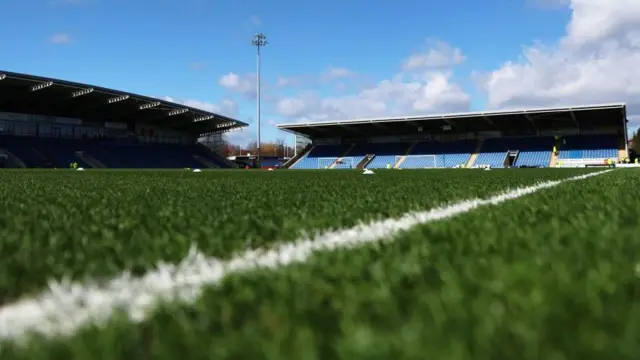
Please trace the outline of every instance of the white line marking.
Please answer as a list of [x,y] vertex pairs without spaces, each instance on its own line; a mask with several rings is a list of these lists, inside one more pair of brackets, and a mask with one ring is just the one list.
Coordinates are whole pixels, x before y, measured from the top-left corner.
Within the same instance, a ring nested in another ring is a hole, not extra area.
[[305,237],[297,241],[283,244],[268,250],[252,250],[238,255],[229,260],[222,260],[207,257],[193,248],[179,264],[160,263],[156,269],[139,278],[133,278],[130,273],[125,273],[101,286],[97,284],[74,284],[69,281],[51,282],[48,291],[34,298],[22,300],[0,308],[0,340],[22,340],[29,332],[47,337],[70,336],[84,326],[92,324],[102,325],[107,323],[116,310],[120,310],[127,314],[132,322],[137,323],[145,320],[160,301],[177,301],[189,303],[197,299],[203,286],[215,285],[229,275],[261,268],[274,268],[305,261],[315,252],[357,247],[363,244],[379,241],[418,225],[445,219],[468,212],[482,206],[498,204],[567,182],[581,180],[606,173],[612,170],[607,170],[556,181],[550,181],[506,192],[488,199],[473,199],[422,212],[409,213],[397,219],[388,219],[360,225],[344,230],[331,231],[317,236]]

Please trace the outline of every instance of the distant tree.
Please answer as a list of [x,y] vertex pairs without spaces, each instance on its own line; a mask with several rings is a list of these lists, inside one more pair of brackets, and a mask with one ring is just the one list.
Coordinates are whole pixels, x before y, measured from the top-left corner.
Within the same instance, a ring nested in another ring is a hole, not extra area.
[[[243,149],[247,152],[252,154],[256,154],[257,152],[257,144],[256,140],[251,142]],[[245,155],[244,153],[243,155]]]
[[[287,145],[283,139],[276,139],[275,141],[261,142],[261,156],[293,157],[295,151],[293,147]],[[253,141],[245,146],[241,146],[236,144],[228,143],[223,147],[223,152],[225,156],[246,156],[247,154],[256,155],[257,153],[257,142]]]
[[225,157],[230,156],[236,156],[241,154],[241,147],[230,143],[226,143],[223,149],[223,154]]
[[636,153],[640,152],[640,128],[636,130],[636,131],[633,135],[631,141],[632,139],[631,147]]
[[266,156],[276,156],[277,148],[276,144],[273,142],[263,142],[261,145],[261,155]]

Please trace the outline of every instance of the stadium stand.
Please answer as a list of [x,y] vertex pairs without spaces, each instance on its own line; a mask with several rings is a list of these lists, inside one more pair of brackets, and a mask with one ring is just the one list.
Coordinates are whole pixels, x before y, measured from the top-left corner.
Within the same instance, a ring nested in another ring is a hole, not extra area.
[[223,133],[243,128],[248,125],[231,118],[198,109],[153,98],[95,86],[48,78],[4,71],[0,70],[0,164],[5,167],[24,167],[65,168],[73,161],[86,168],[219,168],[238,167],[222,156],[216,150],[197,141],[203,138],[221,139]]
[[398,168],[410,169],[421,168],[488,167],[498,168],[509,167],[587,166],[602,165],[608,159],[619,161],[628,154],[626,104],[611,104],[560,108],[457,114],[343,121],[301,124],[280,124],[278,128],[310,139],[313,145],[289,163],[291,169]]

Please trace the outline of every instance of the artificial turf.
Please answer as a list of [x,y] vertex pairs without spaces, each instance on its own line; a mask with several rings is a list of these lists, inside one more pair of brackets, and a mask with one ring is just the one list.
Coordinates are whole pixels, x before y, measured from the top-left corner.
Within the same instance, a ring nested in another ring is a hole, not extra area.
[[[103,328],[91,327],[68,339],[30,341],[28,348],[5,343],[0,349],[0,358],[73,359],[187,358],[344,359],[427,359],[635,359],[640,350],[640,320],[638,262],[640,202],[626,191],[640,186],[640,171],[618,170],[611,173],[579,182],[567,183],[500,205],[415,228],[396,236],[394,241],[337,252],[315,255],[306,263],[273,270],[231,276],[219,286],[208,288],[195,305],[165,304],[148,321],[135,325],[117,318]],[[109,277],[128,269],[143,274],[160,261],[178,262],[194,243],[207,255],[224,258],[247,248],[262,248],[297,238],[303,232],[350,227],[361,221],[398,216],[411,210],[426,209],[463,199],[483,197],[545,180],[566,178],[588,170],[480,170],[380,171],[372,177],[350,171],[214,172],[132,172],[0,171],[0,202],[5,206],[0,214],[0,305],[41,291],[49,278]]]

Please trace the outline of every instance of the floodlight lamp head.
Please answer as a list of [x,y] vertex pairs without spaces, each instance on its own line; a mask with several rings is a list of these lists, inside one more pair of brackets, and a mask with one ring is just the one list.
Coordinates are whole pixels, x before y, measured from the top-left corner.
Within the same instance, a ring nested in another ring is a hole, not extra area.
[[252,40],[252,45],[255,46],[259,47],[264,46],[267,44],[266,36],[262,33],[259,33],[255,34]]

